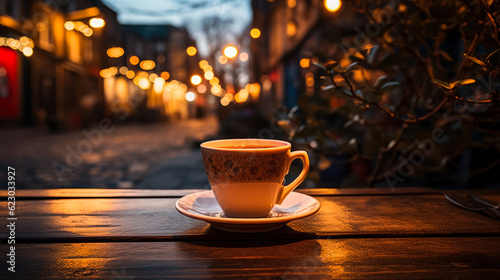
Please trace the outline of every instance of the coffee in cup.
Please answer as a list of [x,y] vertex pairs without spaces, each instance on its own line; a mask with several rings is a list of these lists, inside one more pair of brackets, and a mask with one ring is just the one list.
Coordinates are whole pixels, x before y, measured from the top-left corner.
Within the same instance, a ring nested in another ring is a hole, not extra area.
[[[293,191],[305,178],[309,169],[309,159],[306,151],[297,151],[291,152],[291,144],[285,141],[264,139],[226,139],[205,142],[201,144],[201,151],[208,179],[217,201],[227,217],[250,218],[267,217],[276,204],[281,204],[289,193]],[[289,172],[290,164],[295,159],[301,159],[303,163],[303,169],[297,178],[287,186],[283,185],[285,175]]]

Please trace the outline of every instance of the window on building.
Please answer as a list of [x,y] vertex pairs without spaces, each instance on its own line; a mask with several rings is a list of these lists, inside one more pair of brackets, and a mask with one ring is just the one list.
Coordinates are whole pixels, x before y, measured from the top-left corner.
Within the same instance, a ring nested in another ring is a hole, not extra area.
[[41,11],[37,11],[33,17],[33,20],[35,24],[37,32],[38,32],[39,46],[44,49],[50,51],[54,49],[54,43],[53,32],[49,17],[45,12]]
[[69,60],[76,63],[80,63],[82,58],[81,57],[81,34],[75,31],[68,31],[67,34],[66,38],[67,56]]
[[21,9],[20,5],[22,1],[12,0],[0,0],[0,14],[3,15],[7,15],[17,20],[20,20],[21,14],[20,16]]

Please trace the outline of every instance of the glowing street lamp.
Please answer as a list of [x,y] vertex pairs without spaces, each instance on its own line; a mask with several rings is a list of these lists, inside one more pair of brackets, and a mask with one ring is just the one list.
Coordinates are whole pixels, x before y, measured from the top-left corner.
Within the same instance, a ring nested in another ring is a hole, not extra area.
[[340,9],[341,5],[342,5],[341,0],[324,0],[324,4],[326,9],[331,12],[334,12]]
[[214,73],[211,71],[206,71],[204,75],[205,79],[210,80],[213,78],[214,78]]
[[194,93],[190,91],[186,93],[185,96],[186,100],[189,102],[191,102],[195,100],[196,98],[196,97],[195,93]]
[[191,83],[194,85],[199,85],[201,83],[202,79],[199,75],[193,75],[191,78]]
[[259,38],[261,34],[261,31],[257,28],[253,28],[250,32],[251,37],[255,39]]
[[148,71],[148,70],[152,70],[155,66],[155,62],[151,60],[144,60],[139,63],[141,64],[139,64],[142,69]]
[[310,67],[310,59],[306,58],[302,58],[300,61],[300,65],[302,68],[306,68]]
[[112,47],[107,50],[107,55],[112,58],[117,58],[121,57],[124,53],[124,49],[120,47]]
[[69,31],[74,29],[75,27],[75,26],[74,22],[70,21],[66,21],[64,25],[65,29]]
[[130,63],[133,65],[137,65],[139,62],[139,58],[136,56],[131,56],[129,59]]
[[222,64],[226,64],[228,62],[228,58],[226,56],[222,55],[218,58],[219,63]]
[[224,48],[223,52],[225,56],[231,59],[232,58],[237,57],[235,56],[239,53],[238,52],[237,48],[231,45],[229,45]]
[[193,46],[191,46],[187,48],[186,51],[189,56],[193,56],[197,53],[197,49]]
[[248,60],[249,59],[249,55],[245,52],[242,52],[239,56],[240,60],[243,61],[243,62]]
[[105,24],[105,23],[104,19],[96,17],[95,17],[91,19],[90,19],[89,23],[91,27],[96,28],[102,28]]

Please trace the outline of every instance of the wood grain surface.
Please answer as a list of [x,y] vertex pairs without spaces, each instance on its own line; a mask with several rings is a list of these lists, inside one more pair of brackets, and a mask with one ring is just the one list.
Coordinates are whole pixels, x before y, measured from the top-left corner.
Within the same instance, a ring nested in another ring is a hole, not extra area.
[[[177,212],[174,205],[179,197],[199,190],[160,191],[126,190],[46,190],[20,193],[20,198],[16,203],[16,275],[8,274],[5,266],[7,227],[0,227],[0,244],[3,266],[0,272],[0,279],[217,279],[458,279],[500,279],[500,221],[477,213],[464,210],[451,205],[439,191],[417,188],[396,191],[355,189],[342,191],[319,189],[302,191],[316,197],[322,205],[320,210],[312,216],[291,222],[280,229],[271,232],[246,234],[225,232],[212,227],[207,223],[186,217]],[[473,191],[493,200],[500,201],[500,192],[492,190]],[[6,219],[7,199],[0,201],[1,219]]]
[[452,238],[410,238],[318,239],[295,241],[252,241],[243,243],[234,241],[220,242],[141,242],[65,244],[32,244],[18,245],[18,260],[16,279],[35,279],[29,277],[36,275],[36,279],[133,279],[196,279],[382,279],[500,279],[500,237],[482,238]]
[[[240,235],[222,234],[210,227],[208,223],[186,217],[176,211],[175,206],[176,198],[111,198],[77,199],[53,199],[18,201],[16,205],[16,214],[19,219],[17,230],[17,238],[21,241],[25,239],[46,239],[55,238],[55,241],[88,238],[112,237],[122,240],[126,238],[149,238],[156,237],[166,239],[184,240],[192,238],[203,240],[239,239]],[[451,205],[440,193],[427,195],[381,196],[317,196],[322,208],[315,215],[291,222],[280,231],[287,231],[287,237],[300,239],[321,236],[343,237],[359,236],[372,237],[379,236],[394,237],[417,236],[445,236],[459,234],[463,236],[475,235],[488,236],[500,234],[500,222],[481,214],[464,210]],[[281,232],[266,233],[268,238],[281,238]],[[485,196],[500,201],[500,195],[487,195]],[[3,228],[0,238],[5,239],[8,233]],[[6,209],[6,200],[0,203],[0,209]]]

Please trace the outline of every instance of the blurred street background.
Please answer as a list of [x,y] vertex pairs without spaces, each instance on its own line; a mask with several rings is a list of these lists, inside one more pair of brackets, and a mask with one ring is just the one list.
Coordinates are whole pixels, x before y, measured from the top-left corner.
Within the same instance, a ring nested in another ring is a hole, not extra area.
[[[500,22],[499,3],[449,0],[436,3],[429,1],[253,0],[177,1],[173,0],[0,0],[0,165],[16,167],[17,187],[23,188],[208,188],[198,145],[208,139],[247,137],[291,140],[294,149],[306,149],[311,159],[311,169],[304,187],[338,187],[412,185],[467,187],[499,186],[495,174],[500,168],[499,124],[493,113],[498,113],[494,106],[482,105],[480,114],[464,113],[468,108],[458,103],[465,95],[493,103],[498,99],[496,72],[491,70],[488,77],[463,57],[464,53],[483,66],[499,46],[496,21]],[[421,148],[413,142],[432,139],[431,131],[442,128],[448,140],[409,168],[409,161]],[[447,103],[439,86],[448,88],[456,96]],[[479,30],[477,17],[485,17]],[[301,168],[293,163],[292,174]],[[6,172],[0,172],[0,179],[6,178]],[[456,117],[462,120],[457,127]]]
[[[87,140],[80,131],[53,134],[41,129],[8,129],[9,137],[0,139],[0,145],[9,149],[0,149],[0,165],[15,167],[18,175],[17,186],[23,188],[126,188],[201,188],[208,184],[203,167],[197,146],[201,140],[211,137],[218,132],[218,122],[213,116],[202,119],[192,119],[173,124],[158,123],[150,124],[131,124],[118,126],[111,132],[102,136],[102,140],[96,145],[91,145],[88,153],[85,149],[81,157],[76,155],[79,145]],[[55,162],[66,165],[67,169],[54,166]],[[75,166],[68,166],[66,162],[67,157]],[[60,181],[56,170],[60,170]]]
[[199,152],[199,145],[202,141],[225,137],[263,137],[258,132],[270,125],[269,118],[279,101],[269,94],[270,77],[263,76],[268,96],[261,96],[262,84],[260,74],[252,75],[251,67],[257,69],[249,50],[258,47],[251,41],[260,37],[260,29],[251,29],[253,13],[251,0],[219,1],[187,1],[155,0],[138,3],[134,1],[94,0],[14,1],[0,1],[0,164],[16,168],[18,188],[209,188]]

